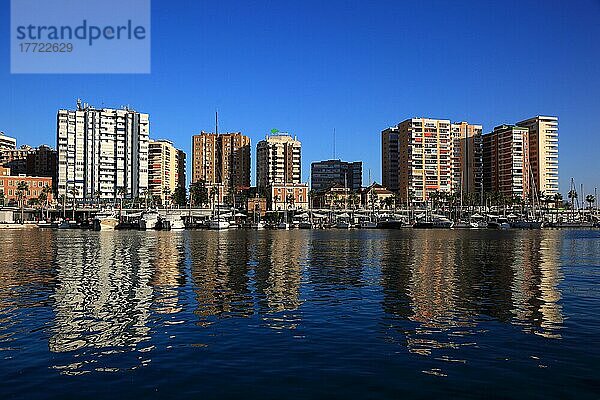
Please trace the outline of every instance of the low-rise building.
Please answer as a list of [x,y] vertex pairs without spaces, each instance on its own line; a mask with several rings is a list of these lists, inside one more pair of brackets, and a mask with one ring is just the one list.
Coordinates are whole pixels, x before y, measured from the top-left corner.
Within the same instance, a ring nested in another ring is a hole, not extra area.
[[385,204],[388,200],[387,199],[394,199],[394,193],[378,183],[374,183],[369,186],[365,188],[361,191],[361,202],[364,207],[369,208],[373,208],[378,209],[385,208]]
[[267,189],[267,204],[269,209],[274,211],[279,210],[291,210],[308,209],[308,185],[303,183],[282,183],[270,185]]
[[[52,178],[46,177],[12,176],[9,168],[0,167],[0,190],[3,194],[5,204],[17,203],[19,195],[19,184],[22,182],[26,182],[28,189],[24,195],[25,202],[26,201],[33,198],[38,198],[42,193],[45,187],[52,188]],[[52,192],[47,193],[47,201],[52,202]]]

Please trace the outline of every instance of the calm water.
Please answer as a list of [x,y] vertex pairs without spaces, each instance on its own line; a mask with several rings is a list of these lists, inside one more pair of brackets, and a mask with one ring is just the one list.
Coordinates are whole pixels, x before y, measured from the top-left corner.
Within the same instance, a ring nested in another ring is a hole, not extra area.
[[219,398],[397,398],[401,397],[600,398],[600,231],[360,231],[168,232],[0,231],[0,398]]

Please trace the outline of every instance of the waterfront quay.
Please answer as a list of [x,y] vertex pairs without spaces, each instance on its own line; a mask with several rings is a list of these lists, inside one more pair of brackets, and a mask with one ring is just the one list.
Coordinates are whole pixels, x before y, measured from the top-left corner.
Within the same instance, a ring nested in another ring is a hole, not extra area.
[[[210,221],[221,219],[227,222],[227,228],[316,229],[393,229],[415,227],[420,228],[427,227],[418,223],[431,222],[434,228],[472,229],[491,228],[497,229],[520,228],[528,229],[551,228],[592,228],[599,227],[600,215],[595,209],[575,210],[547,210],[533,213],[527,208],[474,207],[450,210],[421,208],[371,209],[364,208],[340,209],[280,210],[275,211],[253,212],[228,207],[206,208],[159,208],[149,209],[141,207],[115,208],[89,206],[74,208],[50,208],[46,209],[6,207],[0,209],[0,228],[46,228],[101,229],[97,223],[106,213],[118,221],[114,229],[147,229],[170,230],[174,220],[180,222],[180,229],[209,229]],[[159,223],[149,226],[140,224],[151,213]],[[20,224],[21,210],[25,222]],[[506,224],[501,227],[498,223]]]

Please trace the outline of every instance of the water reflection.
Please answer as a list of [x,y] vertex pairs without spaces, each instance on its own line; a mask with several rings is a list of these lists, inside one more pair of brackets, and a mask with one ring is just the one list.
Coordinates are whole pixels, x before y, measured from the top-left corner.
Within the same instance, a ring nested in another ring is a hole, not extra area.
[[[357,231],[173,232],[38,232],[35,236],[19,231],[0,236],[0,355],[26,345],[24,332],[37,332],[56,356],[51,366],[67,374],[137,368],[151,364],[156,352],[167,350],[176,336],[180,346],[214,345],[215,331],[228,321],[235,321],[237,329],[265,329],[274,332],[303,328],[303,334],[319,339],[319,335],[337,334],[328,330],[361,330],[372,337],[383,338],[398,349],[434,360],[467,362],[470,353],[464,349],[476,349],[497,324],[551,340],[560,339],[564,322],[559,285],[563,279],[559,263],[564,237],[560,231],[522,232]],[[425,368],[425,372],[444,376],[444,368]]]
[[[420,231],[394,238],[385,242],[381,253],[384,323],[389,340],[406,347],[410,352],[447,361],[467,362],[461,356],[460,347],[477,346],[477,337],[481,337],[488,332],[487,321],[497,321],[520,326],[524,332],[537,334],[549,338],[559,338],[563,320],[558,286],[562,277],[558,263],[561,246],[561,233],[556,231],[532,232],[513,232],[500,236],[495,232],[439,232],[433,233]],[[444,375],[443,369],[436,369],[423,372]]]

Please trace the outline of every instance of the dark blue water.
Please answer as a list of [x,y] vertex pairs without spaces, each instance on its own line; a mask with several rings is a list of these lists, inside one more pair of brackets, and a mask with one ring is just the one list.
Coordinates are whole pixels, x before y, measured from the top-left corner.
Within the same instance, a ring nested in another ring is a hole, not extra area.
[[600,398],[600,231],[402,231],[126,232],[38,231],[0,231],[0,399],[132,398],[275,399],[314,398]]

